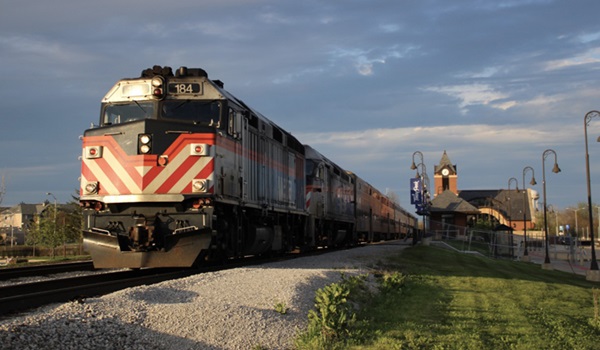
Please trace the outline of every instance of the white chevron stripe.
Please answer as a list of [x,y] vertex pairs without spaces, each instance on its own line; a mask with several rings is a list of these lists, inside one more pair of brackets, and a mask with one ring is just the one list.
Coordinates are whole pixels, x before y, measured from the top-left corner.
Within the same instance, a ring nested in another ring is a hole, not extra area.
[[[173,173],[177,171],[189,157],[188,148],[186,147],[174,157],[170,157],[167,165],[146,188],[143,193],[155,193]],[[104,147],[103,157],[107,164],[119,178],[119,179],[132,194],[142,193],[141,185],[135,182],[123,166],[108,147]],[[119,195],[121,194],[111,179],[98,164],[94,159],[84,159],[84,162],[90,171],[98,180],[102,189],[110,195]],[[196,161],[185,173],[169,191],[171,193],[181,193],[195,175],[199,173],[214,158],[210,157],[199,157]],[[143,177],[154,167],[151,166],[134,166],[135,170]],[[82,189],[87,183],[87,179],[84,178],[82,173],[81,184]],[[213,178],[213,172],[207,177],[214,185]]]
[[190,183],[192,178],[197,174],[207,165],[210,160],[210,157],[202,157],[195,163],[175,185],[171,190],[171,192],[179,193],[183,192],[184,188]]
[[132,179],[123,166],[116,158],[113,154],[110,149],[105,149],[105,153],[104,151],[103,157],[108,163],[128,189],[132,193],[141,193],[141,189],[137,183]]
[[151,166],[136,166],[135,168],[138,173],[143,177],[144,176],[153,168],[155,167]]
[[174,157],[170,157],[167,165],[162,171],[146,188],[146,193],[155,193],[158,189],[171,175],[175,171],[182,165],[189,155],[186,151],[187,147],[182,149],[182,151]]
[[117,194],[119,193],[108,177],[104,172],[98,165],[96,162],[88,160],[83,160],[89,169],[91,173],[95,175],[99,182],[102,189],[110,194]]

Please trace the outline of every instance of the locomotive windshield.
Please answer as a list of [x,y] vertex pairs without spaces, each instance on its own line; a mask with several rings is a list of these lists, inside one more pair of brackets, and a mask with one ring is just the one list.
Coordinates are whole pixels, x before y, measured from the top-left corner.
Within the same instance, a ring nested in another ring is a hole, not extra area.
[[[166,100],[161,102],[160,112],[160,119],[166,119],[193,122],[194,124],[213,125],[217,124],[220,119],[221,103],[217,101],[185,100]],[[117,124],[144,119],[156,118],[155,107],[157,102],[142,102],[135,101],[131,102],[114,104],[106,104],[104,110],[102,124],[107,125]]]
[[119,104],[107,104],[104,109],[102,124],[105,125],[117,124],[132,121],[151,118],[154,114],[154,102],[140,102],[134,101],[133,103]]
[[194,122],[196,124],[202,124],[211,125],[218,122],[220,118],[220,103],[216,101],[188,100],[165,100],[162,105],[162,112],[161,117],[167,119],[174,119]]

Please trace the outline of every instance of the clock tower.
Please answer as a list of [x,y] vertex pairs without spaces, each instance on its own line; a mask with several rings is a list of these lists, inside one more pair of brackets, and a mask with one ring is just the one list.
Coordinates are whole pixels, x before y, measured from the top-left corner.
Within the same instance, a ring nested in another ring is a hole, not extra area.
[[439,164],[434,166],[434,197],[443,192],[449,190],[458,196],[457,181],[457,166],[452,164],[445,150],[439,163]]

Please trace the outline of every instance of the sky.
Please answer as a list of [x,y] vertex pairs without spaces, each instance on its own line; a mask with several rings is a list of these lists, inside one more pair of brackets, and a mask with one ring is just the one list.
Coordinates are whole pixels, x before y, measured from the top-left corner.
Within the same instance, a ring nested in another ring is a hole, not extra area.
[[[533,166],[538,185],[531,187],[543,195],[543,151],[554,150],[562,173],[553,174],[554,155],[550,152],[545,160],[547,203],[561,209],[587,201],[584,125],[586,113],[600,108],[600,2],[596,0],[401,0],[333,0],[329,1],[265,0],[118,0],[90,1],[70,0],[0,0],[0,151],[0,171],[6,191],[1,206],[46,201],[68,202],[79,188],[81,143],[79,136],[98,120],[101,99],[119,78],[137,77],[143,69],[154,65],[205,68],[210,78],[222,80],[227,90],[347,170],[352,171],[381,190],[398,196],[400,204],[411,211],[408,180],[416,174],[410,167],[416,151],[422,152],[426,170],[433,184],[433,170],[445,151],[458,171],[458,190],[507,188],[512,176],[522,189],[523,168]],[[600,204],[600,117],[590,119],[588,131],[592,200]]]

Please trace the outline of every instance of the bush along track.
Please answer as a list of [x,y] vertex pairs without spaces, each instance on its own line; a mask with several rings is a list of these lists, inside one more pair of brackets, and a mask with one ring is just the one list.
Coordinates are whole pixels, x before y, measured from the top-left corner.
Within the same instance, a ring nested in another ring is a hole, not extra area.
[[342,349],[350,345],[358,345],[364,343],[367,339],[368,319],[359,316],[362,310],[366,309],[371,303],[375,294],[378,294],[380,298],[390,294],[400,294],[407,278],[399,272],[376,273],[374,276],[377,283],[379,293],[369,288],[371,279],[369,275],[347,276],[343,274],[340,282],[331,284],[317,290],[315,298],[315,309],[308,311],[308,327],[296,340],[296,348],[301,349]]
[[582,276],[568,274],[560,271],[547,271],[534,264],[499,260],[462,254],[431,247],[415,247],[379,264],[371,274],[354,277],[342,276],[341,281],[318,290],[315,299],[315,308],[309,312],[307,329],[294,340],[297,349],[541,349],[595,349],[600,343],[600,292],[595,284],[584,280]]

